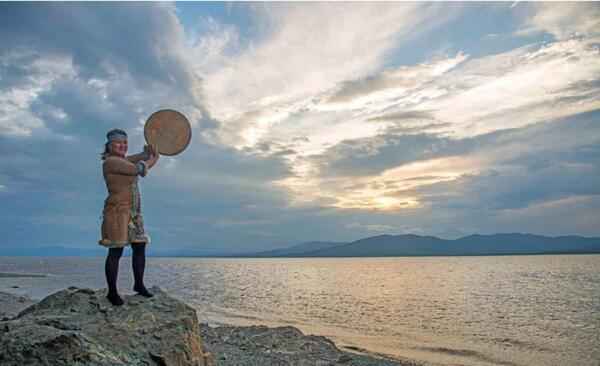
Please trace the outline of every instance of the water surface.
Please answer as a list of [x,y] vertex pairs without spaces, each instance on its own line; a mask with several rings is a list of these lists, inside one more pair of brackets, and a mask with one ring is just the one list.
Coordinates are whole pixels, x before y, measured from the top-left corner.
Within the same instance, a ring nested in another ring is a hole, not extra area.
[[[382,258],[205,259],[199,258],[148,258],[146,283],[159,285],[197,308],[200,320],[211,323],[293,325],[307,332],[331,337],[339,344],[359,347],[392,355],[417,359],[437,364],[490,365],[570,365],[597,366],[600,358],[600,255]],[[48,273],[46,278],[0,278],[0,290],[40,297],[67,286],[104,287],[103,258],[0,257],[0,272]],[[119,285],[124,293],[131,292],[132,278],[129,258],[122,258]]]

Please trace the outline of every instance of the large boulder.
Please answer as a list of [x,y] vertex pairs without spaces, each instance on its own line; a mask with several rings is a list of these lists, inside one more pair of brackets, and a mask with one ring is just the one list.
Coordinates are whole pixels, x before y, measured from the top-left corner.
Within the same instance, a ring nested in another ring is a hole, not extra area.
[[214,366],[214,358],[206,352],[199,334],[199,326],[195,310],[186,304],[171,297],[157,287],[152,288],[154,298],[145,298],[138,295],[124,296],[125,305],[118,307],[112,306],[105,297],[105,290],[80,289],[72,287],[53,294],[20,312],[16,317],[0,322],[0,364],[4,366],[41,365],[71,366],[76,365],[152,365],[175,366]]

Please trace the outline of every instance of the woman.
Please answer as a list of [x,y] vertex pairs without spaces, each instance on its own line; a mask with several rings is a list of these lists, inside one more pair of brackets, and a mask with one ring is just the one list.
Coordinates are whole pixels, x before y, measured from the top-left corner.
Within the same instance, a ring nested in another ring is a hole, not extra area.
[[115,306],[123,305],[123,301],[117,291],[117,281],[119,262],[125,246],[131,244],[132,250],[132,264],[134,276],[134,291],[143,296],[148,297],[154,296],[146,288],[143,281],[145,262],[145,246],[150,243],[150,238],[144,231],[140,197],[138,186],[138,176],[145,177],[149,169],[153,167],[160,158],[156,148],[145,146],[143,153],[127,156],[127,135],[124,130],[114,129],[107,133],[107,140],[104,153],[102,154],[103,166],[103,174],[108,192],[103,211],[102,238],[98,243],[110,249],[105,264],[105,273],[108,286],[107,298]]

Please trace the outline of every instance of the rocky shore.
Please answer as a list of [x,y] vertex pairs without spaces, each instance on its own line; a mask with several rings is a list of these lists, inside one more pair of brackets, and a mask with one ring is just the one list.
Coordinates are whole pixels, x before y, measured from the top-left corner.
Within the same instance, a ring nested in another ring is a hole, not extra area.
[[237,326],[226,325],[215,327],[199,323],[194,309],[156,287],[152,289],[156,296],[149,299],[134,295],[124,297],[125,305],[113,308],[104,297],[104,289],[96,290],[71,287],[53,294],[36,303],[25,297],[0,292],[0,364],[8,366],[17,365],[124,365],[205,366],[264,365],[315,366],[344,365],[366,366],[419,365],[413,362],[389,359],[384,356],[341,350],[330,340],[324,337],[304,334],[295,327]]
[[296,328],[291,326],[270,328],[265,326],[221,326],[213,328],[205,324],[201,324],[201,334],[207,349],[216,357],[216,364],[220,366],[249,365],[332,366],[337,365],[372,366],[390,366],[394,365],[405,366],[415,366],[420,364],[414,362],[389,359],[382,355],[378,356],[345,351],[341,350],[330,340],[322,336],[306,335]]

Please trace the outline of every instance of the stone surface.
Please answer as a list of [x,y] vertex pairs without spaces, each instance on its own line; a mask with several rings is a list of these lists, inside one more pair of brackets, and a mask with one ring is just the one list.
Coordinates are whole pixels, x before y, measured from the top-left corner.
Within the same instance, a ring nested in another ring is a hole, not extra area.
[[179,301],[170,297],[158,288],[151,289],[157,295],[149,299],[138,296],[124,296],[125,306],[114,307],[104,298],[105,290],[69,288],[49,296],[31,307],[32,301],[22,296],[0,293],[0,307],[8,316],[5,321],[0,321],[0,365],[75,365],[103,366],[108,365],[153,365],[266,366],[391,366],[424,366],[421,362],[395,359],[371,353],[357,347],[337,347],[330,339],[320,336],[306,335],[294,327],[239,326],[227,325],[212,327],[207,324],[198,324],[194,309]]
[[199,334],[199,327],[195,310],[182,302],[171,297],[157,287],[150,290],[156,294],[152,299],[134,295],[124,297],[125,305],[118,307],[112,306],[105,297],[105,290],[71,288],[60,291],[21,311],[16,317],[0,322],[0,364],[4,366],[31,365],[99,365],[153,365],[176,366],[214,366],[214,357],[206,352]]
[[36,302],[27,297],[10,294],[11,293],[0,292],[0,320],[7,320],[17,315],[20,311]]
[[303,334],[299,329],[289,326],[272,328],[264,326],[231,326],[227,325],[212,327],[206,324],[200,324],[201,334],[207,350],[215,355],[217,366],[239,366],[243,365],[278,366],[368,366],[417,366],[423,364],[408,360],[393,360],[382,355],[348,352],[339,349],[330,339],[320,336]]

